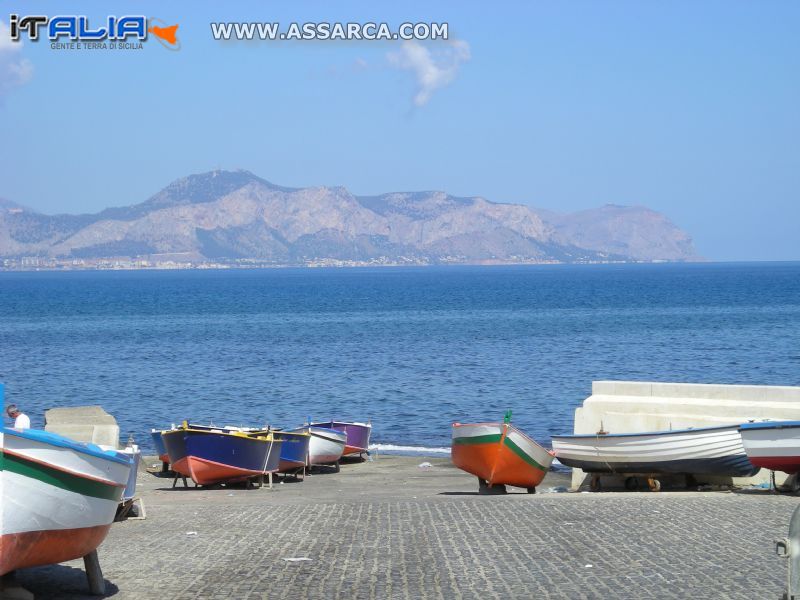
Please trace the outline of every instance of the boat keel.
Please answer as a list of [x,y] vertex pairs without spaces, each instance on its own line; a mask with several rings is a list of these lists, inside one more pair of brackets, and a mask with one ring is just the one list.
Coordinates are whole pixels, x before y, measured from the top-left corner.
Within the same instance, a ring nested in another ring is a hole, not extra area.
[[478,478],[479,484],[479,488],[478,495],[502,495],[507,494],[507,490],[505,485],[501,484],[490,485],[487,481],[481,478]]

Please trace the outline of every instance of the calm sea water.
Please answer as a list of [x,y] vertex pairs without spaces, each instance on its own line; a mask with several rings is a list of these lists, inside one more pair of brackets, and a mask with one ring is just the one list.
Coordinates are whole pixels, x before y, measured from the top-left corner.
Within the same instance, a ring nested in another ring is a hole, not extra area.
[[800,263],[774,264],[615,265],[387,269],[138,272],[0,273],[0,380],[6,383],[6,401],[20,404],[38,427],[43,425],[43,411],[50,407],[99,403],[119,420],[124,441],[131,432],[146,449],[151,449],[148,430],[186,419],[220,424],[297,425],[307,418],[373,420],[374,442],[397,446],[446,447],[453,421],[497,420],[510,407],[516,424],[546,443],[550,434],[572,431],[573,410],[589,395],[592,380],[613,379],[787,385],[800,385]]

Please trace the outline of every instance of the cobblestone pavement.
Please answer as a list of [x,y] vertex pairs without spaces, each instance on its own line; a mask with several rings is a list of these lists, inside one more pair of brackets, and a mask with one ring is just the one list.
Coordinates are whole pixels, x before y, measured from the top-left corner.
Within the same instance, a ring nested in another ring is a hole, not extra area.
[[[774,539],[785,536],[797,498],[760,492],[738,493],[707,492],[511,494],[491,497],[474,495],[474,480],[438,460],[430,470],[418,469],[419,459],[383,459],[375,464],[349,465],[338,475],[315,475],[308,482],[275,486],[277,490],[164,490],[170,482],[144,474],[148,519],[115,524],[99,555],[111,595],[120,599],[280,598],[448,599],[453,598],[705,598],[778,599],[783,591],[786,563],[774,553]],[[81,561],[21,571],[17,579],[40,598],[88,598]]]

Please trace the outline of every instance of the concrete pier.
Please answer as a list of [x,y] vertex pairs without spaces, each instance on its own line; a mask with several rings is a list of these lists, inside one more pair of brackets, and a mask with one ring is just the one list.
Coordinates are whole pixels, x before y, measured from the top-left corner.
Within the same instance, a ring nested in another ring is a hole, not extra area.
[[[640,432],[736,424],[753,420],[800,420],[800,387],[672,383],[621,381],[595,381],[592,385],[592,393],[575,412],[574,434],[591,434],[603,429],[610,433]],[[733,478],[735,484],[756,484],[768,481],[769,472],[763,470],[753,478]],[[586,482],[586,476],[580,469],[573,469],[572,485],[576,488]],[[785,479],[785,475],[776,473],[779,484]]]
[[[117,600],[238,598],[385,599],[557,598],[561,599],[702,598],[754,599],[780,597],[785,582],[786,563],[775,555],[773,539],[784,537],[798,497],[774,495],[762,489],[737,492],[665,492],[544,493],[569,483],[569,474],[550,473],[535,496],[516,489],[504,496],[478,496],[476,479],[452,467],[447,459],[380,456],[375,462],[343,465],[340,473],[313,474],[304,482],[277,484],[273,490],[171,488],[172,479],[158,476],[156,458],[146,461],[152,472],[140,472],[138,485],[147,507],[147,520],[116,523],[99,551],[107,592]],[[90,598],[81,560],[65,564],[19,571],[16,579],[40,598],[72,600]]]

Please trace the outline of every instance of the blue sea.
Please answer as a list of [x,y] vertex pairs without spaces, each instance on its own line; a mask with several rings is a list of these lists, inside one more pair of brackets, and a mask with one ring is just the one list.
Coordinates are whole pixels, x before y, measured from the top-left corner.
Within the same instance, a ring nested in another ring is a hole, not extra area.
[[510,408],[516,424],[546,444],[553,433],[571,432],[574,410],[590,393],[592,381],[608,379],[784,385],[800,385],[800,263],[741,264],[575,265],[353,269],[288,269],[221,271],[157,271],[0,273],[0,380],[6,384],[6,402],[17,402],[41,428],[45,408],[99,403],[119,420],[123,442],[131,433],[146,450],[152,450],[148,431],[185,420],[241,425],[294,425],[312,419],[373,420],[373,440],[382,450],[447,448],[451,423],[499,419]]

